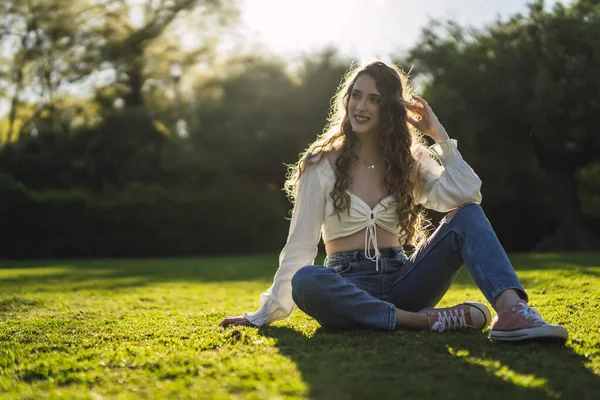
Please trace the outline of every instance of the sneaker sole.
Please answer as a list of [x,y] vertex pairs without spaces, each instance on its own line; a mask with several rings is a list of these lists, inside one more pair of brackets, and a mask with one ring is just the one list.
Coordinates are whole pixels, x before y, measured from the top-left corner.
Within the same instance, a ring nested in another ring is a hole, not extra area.
[[545,339],[553,339],[564,343],[568,338],[568,333],[566,329],[560,326],[554,326],[550,325],[546,326],[508,331],[499,331],[491,330],[489,335],[490,339],[499,342],[513,342],[526,340]]
[[482,326],[480,327],[474,327],[474,329],[481,330],[485,328],[491,322],[492,318],[491,314],[489,310],[484,304],[476,302],[467,302],[463,304],[467,304],[477,309],[482,313],[484,317],[484,321]]

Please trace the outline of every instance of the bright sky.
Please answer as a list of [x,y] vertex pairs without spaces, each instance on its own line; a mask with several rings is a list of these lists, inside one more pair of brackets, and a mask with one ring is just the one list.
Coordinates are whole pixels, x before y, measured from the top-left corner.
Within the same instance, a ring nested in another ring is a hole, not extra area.
[[[246,37],[253,41],[260,42],[268,49],[281,55],[288,56],[298,55],[299,52],[310,52],[322,48],[331,43],[345,55],[360,58],[386,57],[408,48],[416,42],[421,30],[428,22],[430,17],[439,19],[452,18],[462,25],[466,24],[479,27],[495,20],[499,16],[504,20],[519,12],[526,12],[527,0],[321,0],[242,0],[241,18],[245,28]],[[557,0],[546,0],[547,7],[551,7]],[[563,0],[564,5],[572,0]]]

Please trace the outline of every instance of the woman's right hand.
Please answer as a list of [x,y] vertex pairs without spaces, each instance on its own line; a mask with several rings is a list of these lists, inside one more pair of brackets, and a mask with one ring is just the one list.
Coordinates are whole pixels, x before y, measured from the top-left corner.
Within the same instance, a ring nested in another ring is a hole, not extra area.
[[224,319],[219,325],[219,326],[224,327],[226,327],[230,325],[239,326],[246,326],[255,327],[257,326],[253,324],[243,316],[229,316]]

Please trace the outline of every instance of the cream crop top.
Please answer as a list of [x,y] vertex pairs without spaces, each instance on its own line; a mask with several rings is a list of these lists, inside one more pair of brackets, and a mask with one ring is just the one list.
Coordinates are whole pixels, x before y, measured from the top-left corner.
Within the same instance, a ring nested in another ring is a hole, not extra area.
[[[376,225],[399,236],[398,220],[394,204],[394,197],[388,196],[382,200],[372,209],[360,198],[349,192],[351,200],[349,212],[340,213],[340,218],[333,214],[333,205],[329,197],[335,182],[334,170],[326,157],[322,157],[318,162],[308,164],[299,181],[296,202],[292,215],[287,242],[279,256],[279,268],[276,272],[272,286],[260,296],[260,309],[253,313],[244,312],[244,317],[258,327],[288,317],[295,307],[292,297],[291,279],[301,267],[313,264],[317,254],[317,247],[322,234],[324,242],[356,233],[365,228],[365,250],[368,258],[374,260],[378,269],[379,251],[377,246]],[[433,145],[429,149],[417,148],[413,152],[417,165],[418,178],[414,200],[426,208],[441,212],[448,212],[468,202],[481,203],[481,180],[463,159],[457,148],[456,140],[450,139]],[[441,166],[431,157],[432,153],[441,161]]]

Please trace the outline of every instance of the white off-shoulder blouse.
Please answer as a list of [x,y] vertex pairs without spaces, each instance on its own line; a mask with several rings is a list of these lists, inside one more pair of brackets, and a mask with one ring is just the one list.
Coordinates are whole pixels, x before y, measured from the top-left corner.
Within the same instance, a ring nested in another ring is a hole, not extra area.
[[[372,210],[363,200],[349,192],[351,202],[349,212],[340,213],[339,217],[333,213],[333,205],[328,195],[333,189],[335,178],[333,168],[326,157],[322,157],[318,162],[307,164],[298,184],[296,203],[292,215],[288,238],[279,258],[279,268],[276,272],[272,286],[260,296],[260,309],[253,313],[244,312],[244,317],[258,327],[288,317],[295,307],[292,297],[291,280],[295,273],[304,266],[313,264],[317,254],[317,247],[322,234],[324,242],[356,233],[366,228],[365,239],[365,252],[375,263],[377,269],[380,255],[377,244],[376,225],[399,236],[402,230],[397,228],[398,220],[393,196],[382,199]],[[457,142],[454,138],[435,144],[428,149],[421,147],[415,147],[412,152],[417,162],[417,183],[414,195],[415,201],[426,208],[441,212],[448,212],[468,202],[481,203],[481,181],[472,169],[463,159],[457,148]],[[433,159],[432,155],[438,158],[441,165]]]

